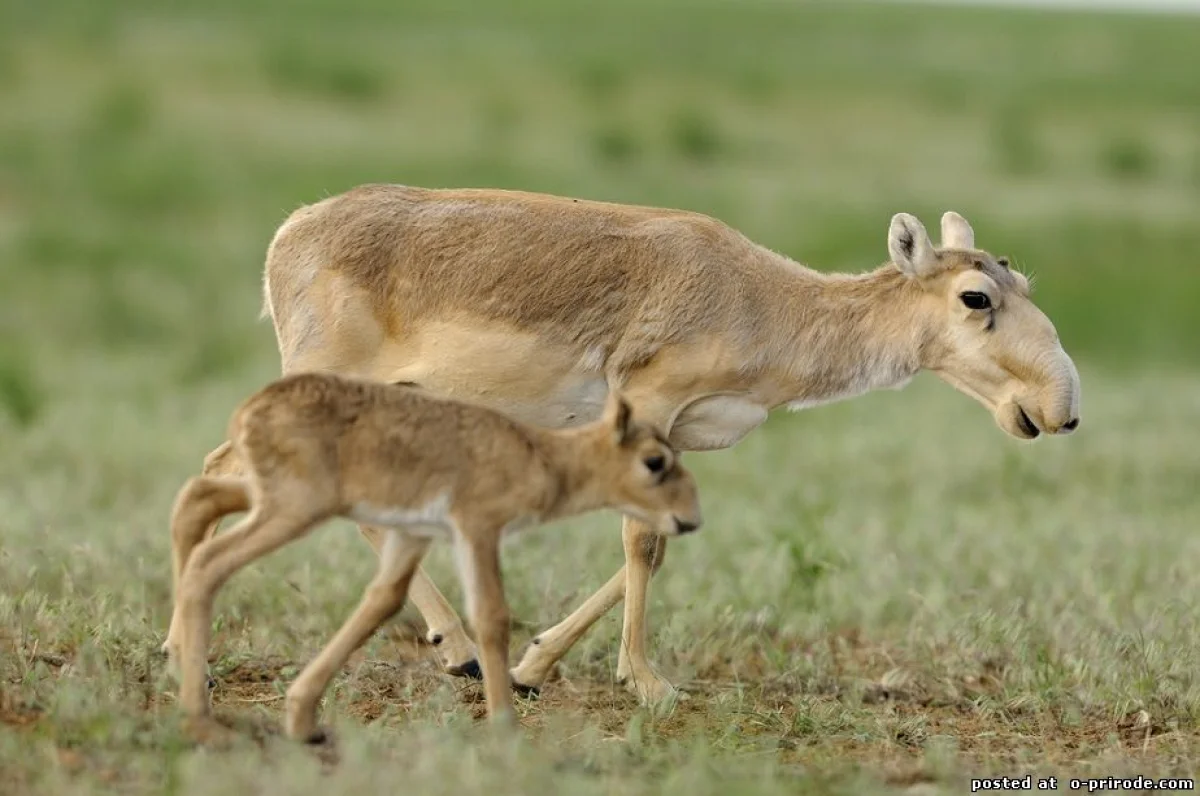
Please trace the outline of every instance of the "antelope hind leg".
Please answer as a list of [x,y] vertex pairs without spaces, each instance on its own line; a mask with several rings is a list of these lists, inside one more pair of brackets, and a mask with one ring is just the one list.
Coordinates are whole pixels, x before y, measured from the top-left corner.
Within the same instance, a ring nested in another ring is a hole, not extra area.
[[260,506],[227,534],[204,541],[194,549],[181,578],[177,610],[181,640],[179,659],[180,669],[179,704],[190,723],[202,728],[210,724],[211,714],[207,684],[207,652],[211,640],[213,604],[218,591],[231,575],[246,565],[310,531],[315,523],[312,517],[304,518],[292,516]]
[[211,538],[213,530],[225,515],[245,511],[251,506],[248,486],[242,478],[200,476],[189,480],[180,491],[175,501],[171,516],[173,593],[175,601],[167,637],[162,646],[162,651],[167,654],[173,665],[177,664],[180,641],[180,618],[179,597],[182,579],[187,565],[197,546]]
[[[192,502],[204,502],[203,498],[209,498],[207,505],[189,507],[190,511],[213,511],[199,528],[188,523],[187,530],[176,530],[180,519],[180,511],[185,503],[182,489],[172,509],[173,581],[176,592],[186,560],[196,545],[214,536],[225,514],[249,510],[248,498],[243,505],[231,507],[220,512],[211,500],[223,501],[220,495],[195,495]],[[242,476],[242,468],[231,443],[227,440],[205,457],[200,478],[192,481],[209,480],[230,480],[224,477]],[[167,636],[161,648],[162,653],[170,656],[172,648],[177,650],[180,640],[177,616],[173,613]]]

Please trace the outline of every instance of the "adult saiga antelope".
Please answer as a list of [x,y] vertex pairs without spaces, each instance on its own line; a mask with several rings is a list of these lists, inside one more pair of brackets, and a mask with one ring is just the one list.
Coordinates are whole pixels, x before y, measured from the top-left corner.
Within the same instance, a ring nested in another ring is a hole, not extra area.
[[[540,426],[563,427],[595,419],[610,388],[619,388],[640,416],[663,429],[681,452],[730,448],[778,407],[804,408],[882,388],[898,388],[925,368],[986,406],[1004,431],[1019,439],[1073,431],[1079,423],[1080,379],[1052,324],[1031,300],[1029,282],[1003,259],[975,247],[973,229],[958,213],[943,215],[938,247],[915,216],[897,214],[886,238],[890,262],[867,274],[821,274],[769,250],[713,218],[696,213],[497,190],[434,190],[392,185],[366,185],[297,210],[281,225],[267,251],[264,312],[273,320],[284,372],[330,371],[388,382],[413,382],[442,395],[474,400]],[[512,673],[515,686],[536,690],[577,638],[624,597],[626,603],[617,674],[650,703],[674,691],[647,659],[645,613],[649,579],[662,563],[666,543],[641,522],[624,519],[625,566],[568,618],[536,637]],[[454,610],[422,571],[417,571],[410,592],[450,673],[476,674],[475,650]],[[210,453],[205,470],[216,473],[238,468],[228,444]],[[362,531],[378,552],[380,531],[363,524]]]
[[[220,586],[245,565],[301,537],[331,517],[347,517],[389,528],[381,549],[379,571],[360,604],[317,658],[306,667],[287,692],[286,731],[294,740],[321,741],[325,735],[316,725],[316,705],[336,672],[376,629],[403,606],[412,577],[433,537],[447,536],[454,542],[480,648],[488,711],[493,720],[514,723],[508,668],[509,615],[501,579],[499,551],[502,536],[518,528],[609,507],[639,518],[660,535],[674,535],[695,530],[702,523],[694,479],[659,431],[633,417],[629,403],[612,393],[600,421],[572,429],[542,429],[522,424],[482,406],[448,400],[420,390],[323,373],[298,373],[276,380],[244,401],[229,420],[228,437],[247,476],[191,478],[179,492],[172,515],[172,557],[176,599],[172,625],[178,627],[177,641],[167,650],[181,669],[180,703],[197,733],[209,737],[222,734],[210,720],[206,668],[214,597]],[[209,526],[229,513],[250,510],[238,527],[217,538],[203,539]]]

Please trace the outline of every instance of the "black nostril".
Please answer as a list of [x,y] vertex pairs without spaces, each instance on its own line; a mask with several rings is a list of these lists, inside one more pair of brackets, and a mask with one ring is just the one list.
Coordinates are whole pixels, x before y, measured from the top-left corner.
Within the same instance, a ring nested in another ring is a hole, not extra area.
[[1063,424],[1062,429],[1069,432],[1075,430],[1079,425],[1079,418],[1075,418]]
[[699,526],[700,524],[681,520],[676,517],[675,522],[679,534],[686,534],[695,531]]

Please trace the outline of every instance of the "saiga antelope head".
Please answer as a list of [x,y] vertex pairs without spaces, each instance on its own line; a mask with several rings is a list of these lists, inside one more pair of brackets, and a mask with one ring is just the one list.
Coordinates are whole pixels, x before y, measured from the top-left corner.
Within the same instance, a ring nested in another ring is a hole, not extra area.
[[888,247],[893,263],[920,288],[927,334],[921,365],[988,408],[1003,431],[1020,439],[1034,439],[1041,433],[1059,434],[1074,431],[1080,423],[1080,383],[1076,367],[1061,345],[1055,326],[1031,299],[1029,279],[1011,268],[1008,261],[976,247],[972,228],[961,215],[949,211],[942,216],[940,246],[934,246],[921,222],[909,214],[896,214],[890,225]]

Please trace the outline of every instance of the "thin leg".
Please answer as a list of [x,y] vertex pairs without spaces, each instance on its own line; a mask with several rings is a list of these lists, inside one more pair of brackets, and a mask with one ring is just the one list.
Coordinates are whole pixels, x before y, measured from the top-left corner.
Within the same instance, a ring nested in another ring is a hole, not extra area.
[[[409,597],[427,625],[427,640],[437,649],[443,668],[448,674],[478,679],[481,675],[475,647],[456,611],[421,567],[417,569],[409,589]],[[226,441],[205,457],[202,474],[211,477],[240,474],[244,469],[230,441]],[[360,525],[360,531],[378,555],[381,551],[387,530]],[[217,517],[209,522],[208,527],[203,530],[200,538],[207,539],[215,535],[221,519]],[[163,648],[166,652],[175,638],[174,621]]]
[[462,581],[467,592],[472,625],[478,640],[489,718],[495,723],[503,725],[516,725],[516,717],[512,702],[510,678],[508,670],[508,650],[510,630],[510,615],[504,593],[499,558],[499,537],[489,536],[487,538],[470,540],[459,538],[456,548]]
[[250,495],[247,482],[240,478],[217,478],[201,476],[189,480],[180,491],[175,501],[171,516],[173,592],[176,602],[167,637],[161,649],[177,660],[179,637],[179,593],[181,581],[186,565],[194,550],[209,534],[210,527],[214,527],[224,515],[248,510],[250,506]]
[[291,739],[308,742],[320,742],[325,738],[316,721],[317,705],[333,677],[345,664],[351,655],[384,623],[402,608],[409,585],[429,544],[429,540],[394,531],[389,532],[382,546],[378,573],[366,591],[360,604],[331,640],[288,688],[286,700],[286,732]]
[[649,581],[660,565],[665,555],[666,540],[643,523],[626,518],[623,528],[623,537],[626,559],[626,583],[623,630],[617,673],[618,679],[627,684],[637,693],[643,703],[652,704],[666,699],[676,693],[672,684],[660,675],[649,661],[646,652],[647,623],[646,618]]
[[[418,566],[409,587],[408,597],[425,621],[428,629],[426,639],[437,649],[444,671],[455,676],[463,676],[477,679],[481,677],[475,645],[467,634],[462,622],[455,610],[422,568]],[[360,531],[377,553],[381,552],[389,530],[360,525]]]
[[311,515],[301,518],[260,507],[227,533],[203,542],[194,549],[184,570],[177,607],[182,638],[180,659],[181,681],[179,692],[180,705],[189,718],[206,719],[210,711],[207,689],[207,653],[210,642],[213,604],[217,591],[237,570],[287,543],[304,535],[316,525],[316,519]]
[[[202,478],[213,479],[244,475],[243,468],[231,442],[227,440],[208,454],[203,461]],[[189,551],[202,540],[210,539],[215,535],[224,514],[214,514],[206,521],[206,527],[195,528],[190,525],[187,534]],[[178,634],[176,618],[173,616],[166,640],[162,646],[163,651],[170,654],[172,649],[178,646]],[[182,572],[182,566],[177,562],[173,562],[177,567],[174,571],[176,576],[175,585],[177,590],[178,584],[178,574]],[[176,502],[173,517],[178,512],[183,495],[182,491]],[[246,506],[232,509],[227,513],[249,510],[248,501]],[[173,518],[172,524],[173,530],[177,525]]]
[[555,665],[587,631],[596,622],[623,599],[626,584],[625,567],[622,567],[605,585],[590,597],[575,611],[559,623],[535,637],[525,652],[519,664],[512,672],[513,687],[519,694],[537,694]]
[[556,664],[595,622],[626,596],[633,570],[640,600],[627,600],[618,667],[618,677],[636,690],[643,702],[652,703],[668,697],[674,690],[670,683],[657,674],[646,658],[645,647],[645,606],[649,578],[661,566],[665,553],[665,543],[645,526],[626,517],[623,527],[623,536],[625,543],[626,565],[566,619],[536,637],[512,673],[514,685],[518,691],[538,691]]

